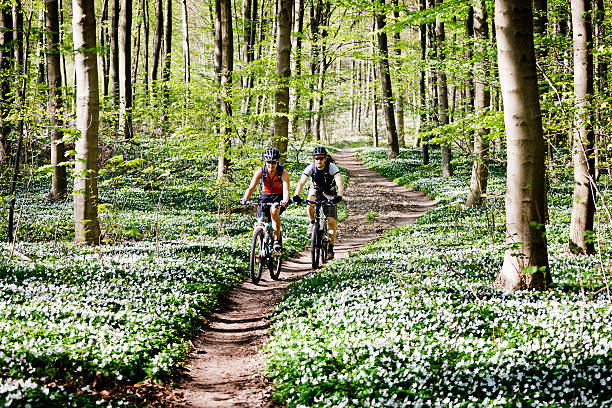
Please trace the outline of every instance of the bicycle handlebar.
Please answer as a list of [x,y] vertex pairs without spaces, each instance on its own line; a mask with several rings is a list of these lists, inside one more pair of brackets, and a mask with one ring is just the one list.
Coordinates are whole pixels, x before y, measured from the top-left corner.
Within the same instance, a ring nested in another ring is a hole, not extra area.
[[300,204],[305,205],[309,204],[318,205],[330,205],[334,203],[332,200],[327,199],[319,201],[311,201],[306,199],[302,199],[302,201],[297,204]]
[[[276,202],[272,203],[268,202],[269,203],[261,203],[262,207],[270,207],[281,206],[281,204],[280,202]],[[247,201],[242,205],[259,205],[259,203],[255,201]],[[239,204],[241,204],[240,201]]]

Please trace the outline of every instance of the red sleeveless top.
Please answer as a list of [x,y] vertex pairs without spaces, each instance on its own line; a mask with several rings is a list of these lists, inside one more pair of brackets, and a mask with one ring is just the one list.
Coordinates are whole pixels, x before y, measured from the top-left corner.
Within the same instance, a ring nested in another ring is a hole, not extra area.
[[267,194],[283,194],[283,189],[281,177],[284,167],[279,165],[273,177],[268,173],[264,167],[262,175],[263,192]]

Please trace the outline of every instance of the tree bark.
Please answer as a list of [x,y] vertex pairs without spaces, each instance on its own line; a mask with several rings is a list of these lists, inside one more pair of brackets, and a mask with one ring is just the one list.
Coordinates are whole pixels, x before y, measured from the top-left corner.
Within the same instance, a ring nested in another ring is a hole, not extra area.
[[569,250],[575,253],[590,254],[594,252],[594,244],[592,238],[595,208],[594,203],[594,191],[593,186],[595,174],[594,151],[594,137],[593,124],[595,119],[590,101],[593,95],[593,55],[591,15],[590,0],[572,0],[571,4],[572,16],[574,63],[574,86],[576,113],[573,143],[574,187],[569,243]]
[[14,101],[14,96],[11,90],[11,75],[14,53],[14,49],[11,44],[14,40],[13,35],[14,31],[12,14],[12,10],[8,4],[0,4],[0,71],[3,73],[0,77],[0,163],[6,162],[10,152],[10,147],[9,136],[12,130],[13,125],[9,118]]
[[62,200],[66,197],[67,187],[66,166],[59,164],[66,161],[65,154],[65,147],[62,141],[63,135],[61,113],[63,105],[62,93],[61,66],[59,44],[59,21],[58,0],[46,0],[46,31],[48,44],[47,51],[48,93],[47,113],[49,117],[49,133],[51,145],[51,163],[53,170],[51,188],[48,198],[54,201],[58,201]]
[[[404,114],[405,96],[405,89],[400,86],[398,89],[396,101],[396,116],[399,147],[403,149],[406,145],[406,139]],[[400,31],[395,31],[393,36],[394,38],[395,52],[398,59],[398,68],[401,67],[402,61],[401,63],[402,58],[401,37]],[[394,19],[396,23],[400,21],[399,17],[399,0],[393,0],[394,9],[393,13],[394,15]]]
[[[380,55],[379,67],[380,73],[382,93],[382,102],[386,120],[389,149],[388,155],[392,158],[399,156],[399,145],[395,119],[394,107],[394,103],[391,80],[389,69],[388,46],[387,35],[384,30],[386,25],[386,17],[383,9],[377,13],[376,18],[378,31],[377,32],[378,47]],[[380,3],[384,8],[384,0]]]
[[533,18],[530,0],[495,0],[495,15],[500,81],[504,107],[504,118],[507,140],[506,244],[503,267],[492,285],[509,291],[520,289],[544,289],[551,280],[549,272],[545,228],[546,201],[545,174],[545,146],[543,136],[533,38]]
[[99,99],[97,60],[96,51],[96,24],[93,0],[73,0],[73,37],[75,52],[76,96],[76,127],[80,134],[79,139],[75,142],[76,156],[74,178],[74,207],[75,241],[95,245],[99,243],[100,231],[97,209],[98,191],[97,184],[98,162],[98,145]]
[[119,69],[119,22],[120,16],[121,0],[113,0],[113,6],[111,22],[111,29],[110,36],[111,40],[110,45],[110,67],[109,71],[110,81],[110,91],[112,98],[112,103],[114,108],[118,108],[120,95],[119,85],[120,81],[119,76],[120,76]]
[[[144,33],[143,62],[143,84],[144,92],[150,92],[149,66],[149,54],[150,26],[149,9],[149,5],[148,0],[143,0],[143,29]],[[143,98],[143,102],[146,103],[146,98]]]
[[13,12],[14,16],[15,42],[15,71],[19,73],[23,73],[24,57],[24,20],[22,4],[21,0],[14,0],[14,8]]
[[[599,103],[596,112],[597,125],[595,129],[595,180],[598,181],[602,168],[601,163],[610,163],[612,159],[610,149],[606,149],[606,140],[612,140],[606,135],[605,126],[606,120],[604,111]],[[604,49],[606,42],[605,8],[603,0],[595,0],[596,9],[594,13],[594,24],[596,49]],[[597,87],[596,92],[600,98],[605,98],[607,90],[609,94],[607,75],[608,77],[608,69],[609,59],[599,53],[595,67],[595,78],[594,82]],[[612,167],[608,164],[608,173]]]
[[[489,70],[486,55],[487,50],[488,32],[487,15],[485,5],[483,0],[475,7],[474,20],[474,29],[476,37],[476,51],[478,57],[474,65],[474,74],[475,96],[474,105],[476,114],[483,114],[488,108],[490,104],[490,95],[487,78]],[[488,174],[488,165],[489,143],[488,136],[489,132],[489,128],[482,128],[476,131],[474,143],[474,159],[471,178],[470,189],[466,203],[466,206],[471,206],[482,205],[484,201],[482,195],[486,193]]]
[[119,27],[118,31],[119,37],[119,85],[120,105],[119,128],[125,141],[133,138],[132,121],[132,108],[133,102],[131,73],[132,75],[131,50],[132,22],[132,0],[121,0],[121,7],[119,19]]
[[168,114],[170,107],[170,89],[169,85],[171,64],[172,36],[172,0],[166,0],[166,9],[164,27],[164,62],[161,81],[162,83],[162,97],[163,101],[162,118],[162,123],[167,123]]
[[[421,67],[419,73],[419,130],[421,133],[426,132],[428,127],[427,118],[427,112],[426,77],[425,67],[427,60],[427,28],[425,24],[419,24],[420,44],[420,59]],[[421,144],[422,154],[422,161],[423,165],[429,165],[429,146],[426,140],[422,140]],[[420,10],[425,11],[427,7],[427,0],[420,0]]]
[[[295,0],[294,9],[294,13],[293,31],[298,34],[294,36],[292,40],[292,47],[295,51],[295,57],[291,62],[291,69],[292,75],[299,77],[301,75],[302,65],[302,39],[304,16],[304,0]],[[298,130],[298,123],[300,115],[296,114],[300,105],[300,101],[302,92],[298,89],[294,94],[291,111],[293,112],[291,128],[291,132],[294,138],[297,136]]]
[[[107,40],[108,42],[109,36],[107,30],[109,0],[103,0],[102,11],[100,20],[99,35],[99,42],[101,46],[107,46]],[[100,54],[100,56],[102,71],[103,96],[107,96],[109,91],[108,87],[109,85],[109,70],[110,66],[109,51],[105,48]]]
[[163,40],[164,30],[164,23],[163,0],[156,0],[156,27],[154,35],[151,74],[150,81],[151,79],[151,86],[150,93],[152,97],[154,93],[154,88],[153,83],[159,79],[158,74],[160,62],[161,48]]
[[291,74],[290,58],[291,54],[291,20],[293,0],[281,0],[278,12],[277,27],[277,56],[276,63],[277,87],[275,94],[274,138],[275,147],[280,151],[282,161],[286,161],[289,132],[289,81]]
[[183,40],[183,60],[185,72],[184,73],[184,81],[187,85],[189,83],[191,78],[190,74],[191,70],[190,57],[190,51],[189,30],[188,17],[187,0],[182,0],[182,18]]
[[[445,40],[445,32],[444,25],[439,16],[436,19],[435,32],[437,44],[437,53],[438,63],[440,67],[438,73],[438,93],[439,121],[440,125],[444,126],[449,124],[448,109],[448,92],[445,67],[444,63],[445,59],[444,51],[442,46]],[[442,177],[449,177],[453,175],[453,171],[451,163],[452,155],[449,141],[443,141],[441,144],[442,168]]]
[[[218,33],[219,34],[220,52],[219,78],[221,89],[220,109],[222,114],[222,123],[228,123],[232,115],[231,108],[231,87],[233,67],[233,34],[231,8],[231,0],[216,0],[218,24],[219,28]],[[230,162],[231,138],[231,129],[229,125],[222,125],[220,139],[220,152],[218,162],[218,179],[227,179]]]

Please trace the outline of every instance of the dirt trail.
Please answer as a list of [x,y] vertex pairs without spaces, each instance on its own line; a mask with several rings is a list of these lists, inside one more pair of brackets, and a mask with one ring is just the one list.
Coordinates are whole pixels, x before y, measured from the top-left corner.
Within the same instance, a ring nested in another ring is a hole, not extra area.
[[[188,367],[188,379],[182,383],[183,396],[190,407],[271,407],[270,396],[270,387],[263,374],[264,364],[263,358],[258,354],[258,348],[266,341],[270,317],[288,285],[311,272],[309,251],[305,251],[298,258],[284,262],[280,281],[272,281],[266,273],[257,286],[248,281],[232,290],[217,312],[209,317],[210,324],[204,328],[193,343],[193,350]],[[341,223],[335,247],[336,258],[341,258],[376,238],[387,229],[407,225],[435,205],[423,194],[398,185],[367,168],[347,150],[335,153],[333,158],[350,172],[350,180],[344,196],[348,210],[348,218]],[[370,210],[378,212],[378,217],[371,223],[365,222],[365,214]]]

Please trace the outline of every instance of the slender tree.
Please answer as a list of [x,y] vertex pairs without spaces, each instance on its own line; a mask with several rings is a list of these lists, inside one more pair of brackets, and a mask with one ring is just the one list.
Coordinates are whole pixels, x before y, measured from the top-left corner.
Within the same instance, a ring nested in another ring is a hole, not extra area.
[[153,48],[151,74],[150,78],[151,80],[151,87],[150,92],[152,98],[153,96],[153,88],[152,83],[159,79],[158,75],[160,60],[161,49],[163,40],[164,30],[164,25],[163,0],[156,0],[156,15],[155,17],[156,25],[153,42]]
[[[478,57],[474,65],[474,106],[477,114],[483,114],[488,108],[490,104],[490,93],[488,87],[487,78],[489,70],[486,57],[488,37],[488,28],[486,8],[483,0],[480,0],[478,5],[475,7],[474,20],[474,29],[476,37],[476,52]],[[482,196],[486,191],[488,175],[488,160],[489,144],[488,137],[489,129],[485,128],[481,128],[476,131],[474,142],[474,159],[470,185],[470,189],[466,203],[466,206],[482,205],[483,201]]]
[[[435,33],[437,44],[437,55],[439,67],[437,75],[438,104],[439,112],[439,123],[444,126],[449,124],[448,105],[448,91],[445,64],[444,65],[445,57],[443,46],[445,40],[445,28],[440,16],[436,16]],[[452,155],[449,141],[443,141],[441,144],[442,166],[442,177],[449,177],[453,175],[453,171],[451,163]]]
[[171,69],[172,37],[172,0],[166,0],[166,9],[164,25],[164,63],[162,71],[162,76],[161,80],[162,84],[162,96],[163,100],[162,121],[165,127],[168,116],[168,112],[170,108],[170,89],[169,85]]
[[100,45],[106,47],[100,52],[100,56],[102,71],[103,95],[107,97],[109,90],[108,88],[109,84],[109,69],[110,64],[109,53],[107,48],[107,44],[109,39],[107,24],[109,15],[108,11],[109,5],[109,0],[103,0],[102,5],[102,11],[100,19],[99,36],[99,41]]
[[289,81],[291,74],[290,60],[291,52],[291,29],[293,0],[280,0],[280,6],[278,10],[277,27],[277,55],[276,62],[277,88],[275,94],[274,138],[274,144],[281,154],[281,160],[286,160],[289,135],[288,131],[289,119]]
[[[304,0],[295,0],[294,10],[293,32],[297,33],[292,39],[292,47],[295,56],[291,61],[291,69],[292,75],[298,77],[301,75],[302,67],[302,40],[304,17]],[[291,102],[293,107],[291,110],[293,112],[291,128],[292,134],[295,136],[298,132],[298,125],[299,115],[295,113],[300,104],[302,92],[298,89],[294,94]]]
[[380,55],[379,60],[379,65],[382,93],[382,103],[387,126],[387,132],[389,148],[389,156],[395,159],[399,154],[399,145],[395,119],[394,106],[394,101],[392,92],[391,75],[390,77],[387,35],[385,31],[386,21],[386,17],[384,7],[384,0],[380,0],[380,4],[382,8],[378,10],[376,15],[378,50]]
[[217,29],[218,37],[216,40],[220,47],[218,59],[219,67],[219,80],[221,89],[220,108],[222,115],[222,123],[227,123],[221,126],[220,145],[220,152],[218,162],[218,178],[223,180],[227,176],[230,163],[231,135],[231,127],[227,125],[232,114],[230,102],[231,102],[231,90],[233,66],[233,33],[231,7],[231,0],[216,0]]
[[[405,102],[405,89],[401,86],[397,88],[396,107],[396,117],[397,125],[396,125],[398,136],[399,147],[402,148],[406,146],[406,138],[404,114],[405,108],[404,106]],[[395,30],[393,35],[395,52],[397,57],[397,65],[402,65],[402,57],[401,34],[399,30]],[[393,0],[393,13],[395,23],[400,21],[399,7],[399,0]]]
[[110,82],[110,91],[112,98],[113,107],[118,109],[120,95],[119,84],[120,82],[119,75],[119,20],[120,16],[121,0],[113,0],[113,6],[111,18],[110,43],[110,66],[109,70]]
[[590,101],[593,95],[593,54],[590,0],[572,0],[571,5],[573,36],[574,64],[574,86],[576,113],[573,143],[574,187],[569,243],[570,251],[578,253],[589,254],[594,252],[594,245],[591,235],[593,229],[594,215],[595,211],[593,186],[595,181],[594,144],[594,137],[593,124],[595,119]]
[[53,167],[52,181],[49,196],[50,200],[58,201],[65,198],[67,189],[66,166],[61,163],[66,161],[65,154],[65,147],[62,141],[63,137],[61,113],[63,107],[60,52],[59,47],[59,21],[58,0],[46,0],[46,31],[48,44],[47,51],[48,95],[47,111],[49,118],[49,133],[51,145],[51,164]]
[[97,208],[98,192],[97,184],[98,162],[98,140],[99,106],[98,75],[96,49],[96,24],[93,0],[73,0],[72,8],[73,18],[73,37],[75,53],[76,99],[76,127],[80,135],[75,144],[76,154],[74,180],[74,207],[75,241],[94,245],[99,243],[100,231]]
[[[149,9],[149,5],[148,0],[143,0],[142,10],[143,8],[143,26],[144,36],[143,59],[143,87],[145,92],[148,92],[150,90],[149,71],[149,51],[150,29]],[[142,102],[146,103],[146,99],[144,97]]]
[[132,65],[131,60],[132,14],[132,0],[121,0],[121,6],[118,31],[119,39],[118,45],[119,47],[119,84],[120,106],[119,128],[124,139],[129,140],[133,138],[132,121],[132,107],[133,103],[132,90]]
[[9,136],[12,130],[13,125],[10,119],[10,114],[14,99],[14,95],[11,91],[11,82],[13,65],[14,53],[13,43],[14,39],[13,34],[13,21],[11,8],[9,3],[0,3],[0,163],[4,163],[7,157],[10,153],[10,145]]
[[184,77],[184,81],[187,85],[191,80],[191,65],[189,31],[189,24],[188,15],[187,0],[182,0],[182,18],[183,40],[183,55]]
[[533,37],[533,18],[530,0],[495,0],[495,16],[500,82],[504,108],[504,119],[507,142],[506,239],[507,248],[505,252],[503,266],[493,285],[510,291],[523,288],[544,288],[550,279],[545,228],[546,199],[545,176],[545,146],[543,136]]
[[[425,132],[427,129],[427,115],[428,109],[427,105],[426,84],[426,73],[425,69],[427,61],[427,29],[426,24],[419,24],[420,50],[420,59],[419,82],[419,128],[420,132]],[[422,161],[423,165],[429,165],[429,145],[424,140],[421,142],[422,154]],[[420,0],[420,10],[425,11],[427,7],[427,0]]]

